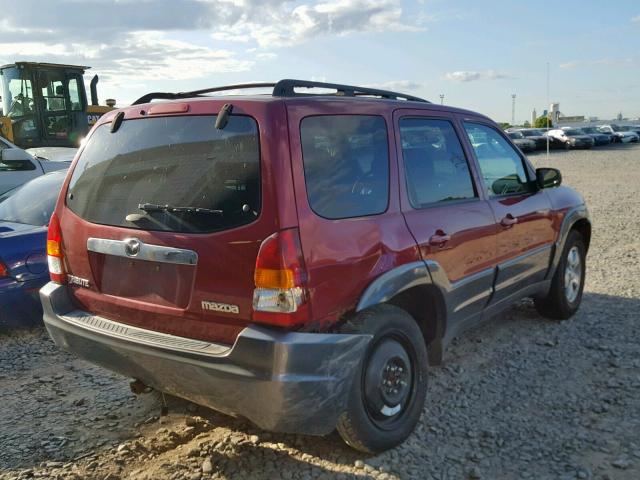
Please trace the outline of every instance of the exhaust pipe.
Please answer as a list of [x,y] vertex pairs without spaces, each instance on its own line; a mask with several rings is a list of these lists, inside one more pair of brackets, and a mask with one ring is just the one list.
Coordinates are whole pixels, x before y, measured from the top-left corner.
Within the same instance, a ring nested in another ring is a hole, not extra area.
[[91,80],[90,84],[91,100],[91,104],[94,105],[99,105],[97,90],[97,84],[99,80],[99,78],[97,74],[96,73]]

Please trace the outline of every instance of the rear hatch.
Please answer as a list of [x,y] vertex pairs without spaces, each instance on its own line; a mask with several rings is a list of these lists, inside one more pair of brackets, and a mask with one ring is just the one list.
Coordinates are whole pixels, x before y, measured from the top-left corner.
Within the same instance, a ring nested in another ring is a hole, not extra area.
[[264,115],[264,109],[252,113],[236,107],[223,130],[215,129],[216,113],[198,114],[204,110],[217,112],[222,102],[208,102],[193,109],[187,104],[174,104],[177,112],[196,111],[188,115],[143,116],[144,110],[130,111],[114,133],[111,122],[96,126],[77,162],[65,194],[66,208],[59,209],[65,257],[73,297],[79,308],[113,320],[148,329],[185,337],[232,343],[238,332],[250,321],[255,261],[261,241],[276,230],[275,215],[269,187],[263,188],[264,168],[259,131],[259,117]]

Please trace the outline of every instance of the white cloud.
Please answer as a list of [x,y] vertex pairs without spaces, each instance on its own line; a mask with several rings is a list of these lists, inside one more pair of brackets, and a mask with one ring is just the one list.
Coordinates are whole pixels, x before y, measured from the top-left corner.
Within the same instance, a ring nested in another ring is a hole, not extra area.
[[277,58],[277,54],[276,54],[272,52],[261,52],[256,54],[256,58],[262,60],[271,60]]
[[640,15],[638,15],[634,17],[631,20],[631,21],[636,23],[640,23]]
[[407,93],[415,92],[425,88],[427,84],[408,80],[395,80],[381,83],[366,85],[370,87],[386,90],[397,91]]
[[624,58],[604,58],[592,60],[576,60],[563,63],[558,66],[562,69],[572,69],[584,67],[596,67],[600,66],[619,67],[634,67],[640,65],[640,58],[636,57],[628,57]]
[[[104,83],[114,85],[153,79],[193,79],[216,73],[248,71],[258,61],[275,59],[274,48],[301,43],[323,35],[346,35],[360,32],[413,31],[421,29],[404,18],[400,0],[85,0],[63,0],[43,2],[39,0],[21,0],[19,8],[4,9],[0,25],[0,63],[9,63],[18,60],[31,60],[92,65],[100,74]],[[198,44],[177,40],[189,33],[198,33],[205,43]],[[241,49],[228,46],[241,43]]]
[[281,44],[306,40],[324,34],[342,35],[355,32],[376,31],[410,31],[421,29],[404,18],[400,0],[312,0],[303,2],[299,0],[179,0],[59,0],[55,2],[43,2],[39,0],[21,0],[20,8],[5,9],[0,25],[0,43],[16,41],[49,41],[53,38],[60,38],[66,41],[117,43],[132,32],[153,31],[171,32],[182,31],[210,32],[215,39],[236,42],[254,40],[263,46],[275,41]]
[[157,32],[136,32],[127,36],[117,45],[81,43],[67,43],[47,44],[38,42],[4,43],[0,44],[0,57],[9,62],[12,57],[19,56],[20,60],[40,61],[45,60],[58,63],[87,64],[98,70],[103,78],[112,83],[123,83],[131,80],[158,79],[166,78],[177,79],[186,79],[197,78],[213,71],[221,73],[250,70],[253,61],[234,58],[234,53],[224,50],[217,50],[167,38]]
[[443,76],[447,80],[457,82],[468,82],[482,80],[498,80],[512,78],[511,76],[505,73],[492,70],[485,70],[483,71],[460,71],[448,72]]
[[404,31],[418,31],[422,29],[416,24],[407,23],[402,17],[402,10],[399,0],[332,0],[297,5],[292,2],[273,3],[270,8],[262,10],[260,15],[241,15],[236,22],[221,26],[211,35],[216,39],[231,39],[245,42],[252,40],[262,47],[284,46],[299,43],[323,35],[344,35],[359,32]]
[[558,66],[562,69],[573,69],[578,67],[582,65],[584,63],[580,61],[570,61],[561,64]]

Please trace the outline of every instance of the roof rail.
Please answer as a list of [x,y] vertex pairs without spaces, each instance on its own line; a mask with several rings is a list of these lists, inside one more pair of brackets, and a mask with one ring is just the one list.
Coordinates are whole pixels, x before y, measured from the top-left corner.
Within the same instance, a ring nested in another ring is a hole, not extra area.
[[202,94],[224,91],[253,88],[264,88],[275,87],[277,83],[249,83],[245,84],[240,84],[216,87],[186,92],[173,93],[163,92],[155,92],[144,95],[131,104],[134,105],[147,103],[155,99],[173,100],[177,99],[197,97],[204,95]]
[[280,81],[274,86],[273,96],[278,97],[287,97],[306,96],[321,95],[323,94],[303,93],[296,92],[296,88],[318,88],[336,90],[337,93],[332,95],[353,97],[362,96],[370,96],[379,97],[387,99],[415,101],[431,103],[424,99],[402,93],[372,88],[348,85],[312,81],[285,79]]
[[[414,96],[396,92],[365,87],[301,80],[285,79],[275,83],[248,83],[208,88],[194,91],[173,93],[165,92],[155,92],[144,95],[131,104],[134,105],[147,103],[155,99],[171,100],[196,97],[209,93],[252,88],[273,88],[272,97],[303,97],[325,95],[351,97],[368,96],[379,97],[387,99],[413,101],[429,103],[427,100]],[[335,94],[330,93],[318,94],[297,92],[296,88],[316,88],[336,90]]]

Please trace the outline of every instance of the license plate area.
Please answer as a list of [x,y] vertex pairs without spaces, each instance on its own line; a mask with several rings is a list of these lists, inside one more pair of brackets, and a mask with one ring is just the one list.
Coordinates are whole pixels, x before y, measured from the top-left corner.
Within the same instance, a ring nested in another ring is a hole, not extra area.
[[175,307],[184,309],[188,306],[193,289],[196,269],[195,265],[189,265],[153,262],[104,254],[89,252],[90,262],[97,289],[104,294],[119,297],[132,299],[162,306]]

